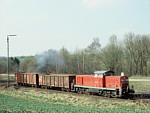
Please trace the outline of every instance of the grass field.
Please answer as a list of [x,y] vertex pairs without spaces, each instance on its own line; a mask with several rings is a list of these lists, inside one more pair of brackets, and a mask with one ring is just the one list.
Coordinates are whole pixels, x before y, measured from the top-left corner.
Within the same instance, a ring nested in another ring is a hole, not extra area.
[[136,93],[141,92],[148,92],[150,95],[150,81],[146,82],[148,81],[132,81],[131,80],[130,85],[133,85],[136,92]]
[[[141,92],[146,92],[150,93],[150,81],[130,81],[129,84],[134,86],[134,90],[135,88],[136,93]],[[129,79],[135,79],[139,80],[137,79],[142,80],[140,79],[145,80],[150,80],[150,77],[146,77],[136,76],[131,76],[133,77],[129,77]]]
[[43,109],[43,111],[40,112],[46,112],[45,110],[51,110],[55,112],[81,112],[81,111],[86,113],[89,112],[101,112],[99,111],[106,112],[114,112],[112,113],[121,112],[126,112],[124,113],[133,112],[138,112],[136,113],[145,112],[150,112],[150,107],[149,100],[136,100],[138,101],[132,100],[124,99],[107,98],[96,96],[79,95],[77,94],[73,95],[69,93],[63,93],[60,91],[59,93],[51,90],[35,90],[28,88],[23,88],[17,89],[17,90],[11,87],[12,88],[6,89],[5,88],[0,90],[0,101],[1,99],[0,106],[0,111],[13,111],[20,112],[26,110],[24,111],[38,112]]
[[[21,87],[17,90],[16,87],[12,86],[9,88],[5,88],[4,86],[0,87],[0,113],[3,112],[28,112],[26,113],[35,112],[45,112],[64,113],[62,112],[75,113],[87,113],[91,112],[96,113],[96,112],[109,113],[142,113],[142,112],[146,113],[150,113],[150,99],[143,99],[133,100],[123,99],[107,98],[98,96],[86,95],[81,95],[74,93],[74,94],[66,92],[67,93],[62,93],[62,91],[46,90],[42,89]],[[133,84],[137,92],[138,91],[144,91],[142,90],[148,91],[149,87],[150,84],[146,82],[135,82],[133,81],[129,84]],[[7,76],[6,75],[2,75],[0,79],[7,80]],[[12,81],[15,78],[11,78]]]
[[121,108],[116,109],[112,108],[107,109],[105,108],[87,107],[78,106],[58,104],[43,102],[36,101],[31,99],[30,100],[26,99],[15,98],[15,97],[4,95],[0,94],[0,112],[20,112],[29,113],[40,112],[49,113],[47,112],[56,113],[135,113],[133,112],[139,113],[146,112],[150,112],[150,111],[146,110],[135,110],[135,107],[130,108],[130,110],[129,111],[126,107],[128,106],[122,106],[122,110]]
[[132,76],[128,78],[131,79],[150,79],[150,76],[144,77],[146,76]]

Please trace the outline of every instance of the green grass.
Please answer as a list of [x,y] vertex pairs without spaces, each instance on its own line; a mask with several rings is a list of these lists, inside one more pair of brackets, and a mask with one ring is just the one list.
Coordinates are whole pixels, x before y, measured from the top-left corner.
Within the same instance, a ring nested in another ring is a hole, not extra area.
[[150,92],[150,82],[144,81],[130,81],[130,85],[133,85],[134,86],[134,90],[138,92],[139,91],[145,91]]
[[146,77],[147,76],[132,76],[128,78],[131,79],[150,79],[150,76]]
[[[86,113],[91,112],[96,113],[94,112],[119,113],[136,113],[134,112],[140,113],[144,112],[145,113],[150,113],[150,111],[145,111],[150,109],[150,104],[148,104],[150,101],[147,103],[137,102],[139,101],[134,102],[126,100],[122,101],[116,99],[116,100],[97,98],[90,97],[86,96],[74,95],[58,93],[54,93],[50,91],[42,91],[27,90],[27,91],[21,88],[17,90],[16,91],[13,87],[8,89],[0,89],[0,113],[7,112],[50,112],[48,111],[55,112],[74,112],[72,113],[84,112]],[[143,82],[136,81],[138,82],[132,81],[131,80],[130,85],[134,85],[135,92],[136,91],[149,90],[150,92],[150,82]]]
[[13,97],[5,95],[0,94],[0,112],[12,112],[16,113],[17,112],[21,113],[22,112],[27,113],[36,112],[40,112],[49,113],[47,112],[56,113],[140,113],[144,112],[146,113],[150,112],[150,111],[141,111],[129,110],[113,109],[95,108],[91,108],[76,106],[67,105],[55,104],[48,103],[35,101],[33,100],[26,100]]

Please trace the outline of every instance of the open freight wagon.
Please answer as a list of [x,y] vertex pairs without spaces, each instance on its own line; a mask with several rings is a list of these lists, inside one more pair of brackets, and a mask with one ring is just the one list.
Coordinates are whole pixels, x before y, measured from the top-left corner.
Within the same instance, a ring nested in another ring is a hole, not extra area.
[[76,75],[74,74],[54,74],[46,75],[38,73],[15,73],[15,77],[16,81],[18,84],[19,85],[26,85],[38,87],[47,88],[53,88],[58,89],[58,88],[62,90],[69,91],[74,89],[75,79]]
[[69,91],[73,89],[74,89],[75,80],[75,76],[77,75],[73,74],[51,74],[49,75],[39,75],[39,85],[40,87],[49,88],[53,88],[57,89],[55,88],[60,88],[62,90]]
[[15,79],[19,86],[20,85],[27,85],[31,86],[29,85],[33,86],[38,87],[39,80],[39,76],[38,78],[39,74],[37,73],[15,73]]

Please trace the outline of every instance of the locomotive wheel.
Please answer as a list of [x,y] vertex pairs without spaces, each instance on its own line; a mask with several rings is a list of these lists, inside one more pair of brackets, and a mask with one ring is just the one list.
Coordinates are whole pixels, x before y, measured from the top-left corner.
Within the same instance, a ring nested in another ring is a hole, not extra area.
[[99,96],[103,95],[103,91],[101,90],[100,89],[98,94]]
[[85,89],[84,92],[85,94],[89,95],[90,93],[89,94],[89,89]]
[[107,95],[106,90],[105,92],[104,90],[102,95],[105,97],[107,97]]
[[115,94],[111,94],[112,99],[113,98],[116,98],[116,95]]
[[79,87],[76,91],[78,92],[76,93],[82,94],[83,92],[84,91],[80,88]]
[[111,94],[107,94],[107,97],[111,98],[113,96]]
[[80,92],[79,88],[75,90],[77,91],[76,92],[80,94]]

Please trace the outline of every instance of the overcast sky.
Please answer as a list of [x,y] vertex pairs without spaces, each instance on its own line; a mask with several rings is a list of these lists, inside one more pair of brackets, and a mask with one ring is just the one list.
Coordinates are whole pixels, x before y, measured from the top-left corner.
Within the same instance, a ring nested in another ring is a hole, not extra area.
[[125,33],[132,32],[140,34],[150,34],[150,0],[0,0],[0,56],[7,56],[7,43],[6,39],[7,35],[12,34],[19,35],[16,37],[10,37],[10,56],[14,56],[33,55],[41,53],[50,49],[54,49],[59,50],[64,46],[71,52],[78,48],[80,49],[85,48],[91,43],[94,37],[99,37],[101,45],[104,46],[108,43],[109,38],[112,34],[116,34],[119,40],[123,39],[123,36]]

